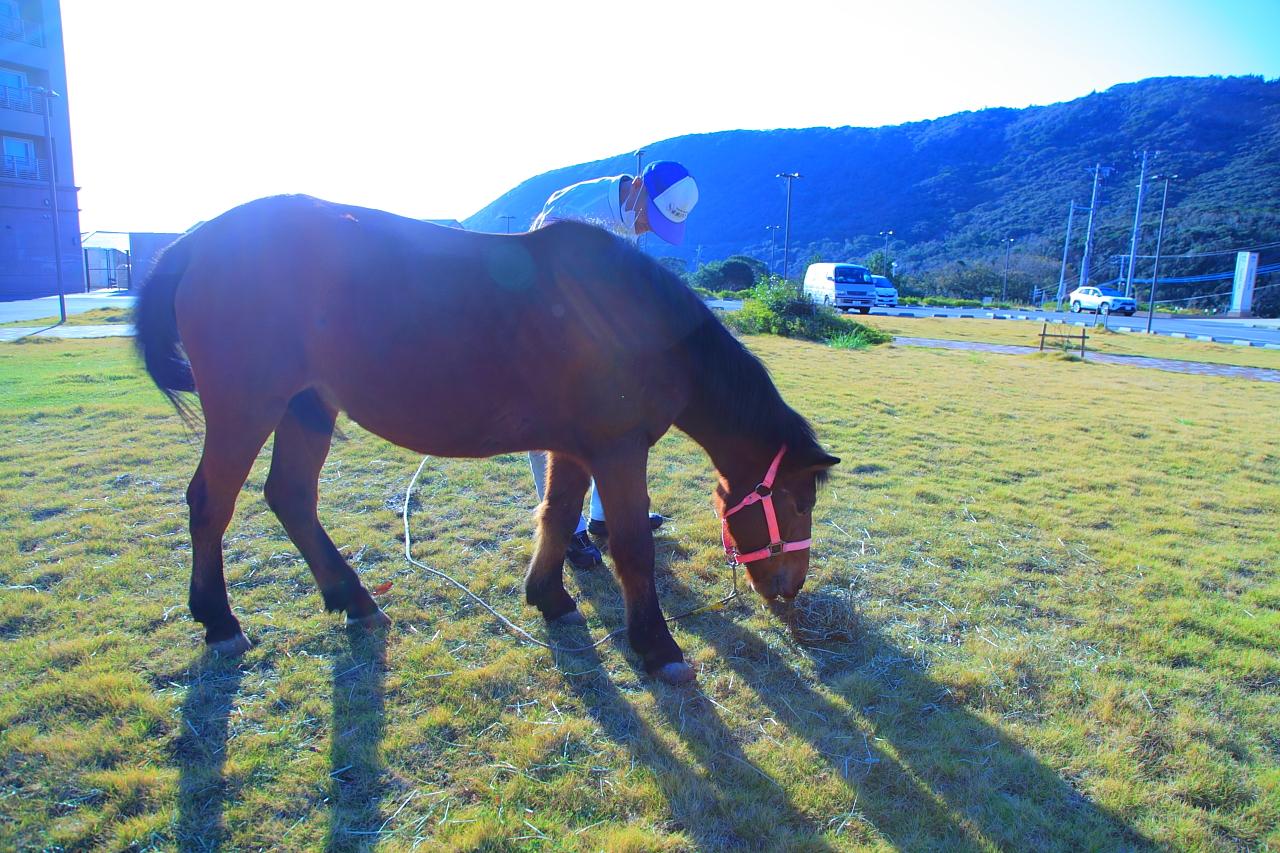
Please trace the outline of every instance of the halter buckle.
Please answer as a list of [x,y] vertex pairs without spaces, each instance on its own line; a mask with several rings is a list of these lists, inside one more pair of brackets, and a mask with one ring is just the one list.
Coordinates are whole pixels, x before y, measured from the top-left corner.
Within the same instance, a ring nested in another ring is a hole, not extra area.
[[771,496],[772,492],[771,486],[765,483],[759,483],[754,490],[754,494],[758,495],[761,498],[766,498]]

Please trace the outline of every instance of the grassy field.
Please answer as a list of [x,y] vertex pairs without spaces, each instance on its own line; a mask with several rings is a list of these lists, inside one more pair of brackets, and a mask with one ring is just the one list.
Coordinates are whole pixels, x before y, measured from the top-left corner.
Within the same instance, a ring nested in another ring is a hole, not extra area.
[[[98,308],[86,311],[68,315],[67,320],[63,325],[74,326],[118,324],[131,322],[131,310],[127,308]],[[36,327],[43,328],[59,324],[59,319],[56,315],[45,318],[4,322],[0,326],[7,326]]]
[[[516,642],[458,593],[408,566],[401,556],[399,502],[419,459],[346,423],[323,474],[321,516],[368,585],[394,584],[381,600],[397,626],[386,638],[349,635],[323,608],[306,568],[261,498],[269,449],[255,467],[226,540],[231,601],[257,647],[237,662],[207,658],[184,606],[190,554],[183,493],[200,448],[137,368],[128,341],[38,341],[0,349],[0,849],[403,849],[516,850],[1253,850],[1280,849],[1280,532],[1279,386],[1062,360],[883,346],[862,352],[762,337],[750,342],[842,462],[819,502],[812,573],[796,613],[783,620],[753,599],[677,623],[675,635],[700,673],[695,690],[649,683],[624,645],[559,656]],[[547,633],[518,593],[532,533],[530,476],[522,456],[476,461],[432,460],[414,498],[415,557],[457,575],[534,633]],[[685,438],[671,434],[656,447],[649,478],[655,507],[674,517],[658,536],[659,589],[669,614],[715,599],[726,589],[707,459]],[[595,637],[621,624],[621,595],[606,571],[570,578]],[[580,628],[555,637],[570,643],[587,638]]]
[[[1089,334],[1087,350],[1104,353],[1195,361],[1231,365],[1280,369],[1280,351],[1134,333],[1109,331],[1101,327],[1084,329]],[[874,327],[898,336],[922,337],[1038,347],[1042,323],[1027,321],[996,321],[984,319],[912,318],[869,315],[856,317],[857,322]],[[1073,326],[1051,325],[1050,332],[1078,334],[1080,328]],[[1092,322],[1092,315],[1086,315],[1086,322]]]

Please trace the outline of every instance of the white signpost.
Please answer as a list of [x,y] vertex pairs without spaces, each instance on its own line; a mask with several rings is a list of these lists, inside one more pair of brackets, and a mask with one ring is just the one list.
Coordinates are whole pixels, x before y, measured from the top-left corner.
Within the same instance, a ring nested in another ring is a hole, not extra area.
[[1238,252],[1237,257],[1231,303],[1227,317],[1250,317],[1259,255],[1254,252]]

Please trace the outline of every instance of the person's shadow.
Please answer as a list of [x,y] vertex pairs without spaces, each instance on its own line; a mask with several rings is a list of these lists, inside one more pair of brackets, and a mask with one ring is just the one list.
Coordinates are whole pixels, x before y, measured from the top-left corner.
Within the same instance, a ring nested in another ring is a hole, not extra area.
[[352,628],[347,630],[348,650],[335,657],[332,666],[333,717],[331,734],[329,799],[330,807],[329,829],[325,844],[327,850],[368,849],[376,845],[383,820],[379,810],[386,774],[379,751],[385,725],[384,695],[386,670],[386,636],[384,632]]
[[[1155,845],[1113,813],[1087,799],[1005,733],[947,698],[947,689],[912,666],[911,659],[863,619],[848,641],[826,649],[792,643],[780,652],[757,633],[736,623],[729,612],[714,611],[682,620],[680,627],[704,639],[767,707],[769,715],[810,746],[848,788],[848,815],[833,830],[870,842],[878,836],[903,849],[977,850],[986,848],[1053,850],[1105,849],[1116,850],[1155,849]],[[769,776],[746,760],[725,723],[695,688],[679,691],[655,684],[651,688],[672,729],[677,730],[705,772],[682,768],[610,683],[593,652],[560,658],[566,677],[608,735],[652,767],[673,812],[703,848],[725,848],[743,844],[777,849],[825,845],[820,833],[828,828],[797,810],[778,781],[763,788],[757,778]],[[578,585],[600,613],[617,610],[619,591],[602,576]],[[767,803],[754,799],[748,805],[766,809],[765,827],[743,826],[743,798],[757,798],[767,790]],[[811,660],[820,680],[839,701],[812,688],[812,674],[796,670],[787,655],[802,655]],[[668,573],[659,579],[668,599],[695,600],[699,597]],[[714,824],[688,825],[681,811],[716,814]],[[738,774],[757,777],[739,793]],[[754,591],[743,590],[746,606],[755,606]],[[581,677],[568,677],[589,667],[598,670]],[[689,806],[690,791],[701,808]]]
[[187,693],[181,707],[182,734],[173,741],[170,748],[179,767],[177,838],[178,849],[185,851],[220,850],[227,836],[223,813],[226,802],[236,796],[222,772],[226,763],[229,716],[243,676],[241,661],[204,652],[189,669]]

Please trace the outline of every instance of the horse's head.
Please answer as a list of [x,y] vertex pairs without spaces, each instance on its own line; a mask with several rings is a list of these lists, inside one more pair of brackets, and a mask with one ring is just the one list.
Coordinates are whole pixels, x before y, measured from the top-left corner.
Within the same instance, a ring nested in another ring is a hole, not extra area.
[[744,565],[752,587],[768,601],[780,596],[789,600],[797,595],[806,578],[809,562],[809,546],[812,530],[812,512],[816,502],[817,487],[829,468],[841,461],[815,445],[810,448],[790,451],[783,446],[755,485],[722,484],[716,495],[719,512],[724,522],[724,545],[731,558]]

